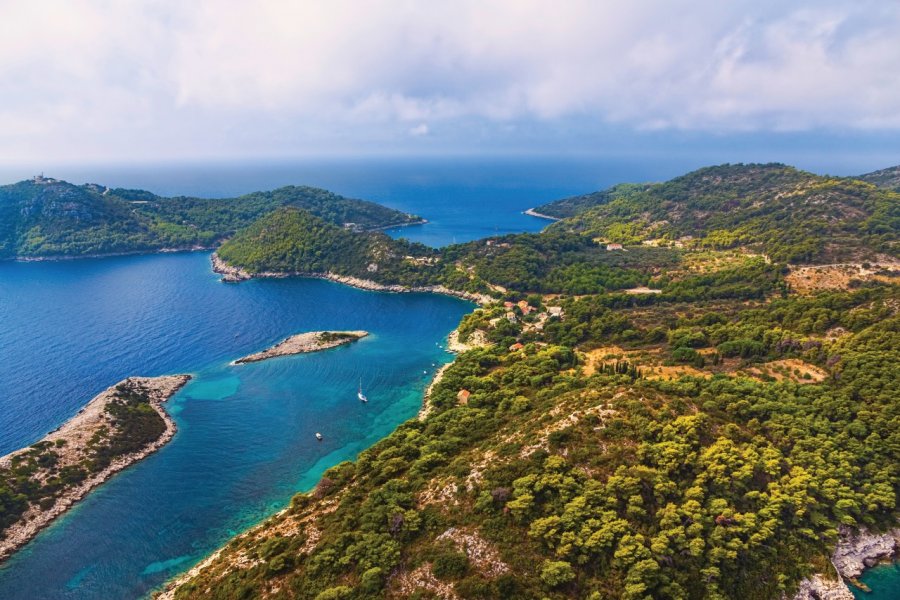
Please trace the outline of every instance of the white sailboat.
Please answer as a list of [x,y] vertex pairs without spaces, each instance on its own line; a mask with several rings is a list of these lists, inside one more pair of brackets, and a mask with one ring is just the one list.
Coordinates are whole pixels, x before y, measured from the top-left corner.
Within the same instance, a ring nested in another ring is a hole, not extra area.
[[367,396],[363,394],[361,386],[361,380],[360,378],[359,386],[357,394],[358,399],[362,402],[366,403],[368,401]]

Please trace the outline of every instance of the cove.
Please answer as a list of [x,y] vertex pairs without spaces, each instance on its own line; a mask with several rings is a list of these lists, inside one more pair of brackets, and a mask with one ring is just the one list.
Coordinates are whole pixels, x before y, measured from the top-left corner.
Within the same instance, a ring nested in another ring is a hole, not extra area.
[[[95,394],[126,376],[189,372],[196,376],[167,406],[179,428],[170,444],[103,484],[0,567],[0,598],[138,598],[186,569],[233,536],[285,506],[294,493],[311,487],[326,468],[356,455],[418,412],[424,390],[437,367],[453,358],[441,348],[444,339],[473,305],[453,298],[434,295],[370,293],[318,279],[261,280],[226,286],[210,270],[208,252],[55,262],[0,264],[0,454],[29,444],[70,417]],[[230,367],[229,360],[264,348],[292,333],[328,329],[364,329],[372,335],[354,344],[322,352]],[[360,378],[370,401],[363,406],[355,396]]]

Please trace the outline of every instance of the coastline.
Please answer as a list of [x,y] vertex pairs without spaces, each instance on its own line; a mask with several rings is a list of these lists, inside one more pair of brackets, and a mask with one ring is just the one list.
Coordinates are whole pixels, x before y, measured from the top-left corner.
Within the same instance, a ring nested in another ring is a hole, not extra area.
[[[433,389],[442,379],[447,369],[451,367],[455,362],[455,358],[443,365],[437,370],[425,392],[423,398],[423,402],[416,418],[423,422],[430,414],[432,410],[430,399]],[[455,328],[447,337],[447,350],[457,355],[472,349],[489,345],[488,341],[480,337],[469,343],[464,343],[459,341],[459,329]]]
[[482,306],[495,300],[486,294],[478,294],[450,289],[442,285],[428,286],[405,286],[394,284],[381,284],[374,281],[332,273],[286,272],[265,272],[251,273],[242,268],[229,265],[214,252],[211,257],[213,271],[223,276],[222,281],[228,283],[236,283],[256,278],[275,278],[302,277],[322,279],[369,291],[379,291],[395,293],[409,293],[413,292],[434,293],[451,296],[466,300]]
[[428,220],[424,218],[420,218],[419,220],[412,222],[405,222],[376,227],[370,228],[365,229],[365,231],[385,231],[390,229],[420,225],[424,225],[428,223]]
[[47,262],[66,261],[84,259],[95,259],[132,256],[191,252],[210,251],[215,249],[215,246],[205,246],[196,245],[192,246],[151,249],[106,253],[74,255],[62,255],[40,256],[31,257],[29,256],[17,256],[7,259],[13,262],[22,262],[26,263],[35,262]]
[[[215,244],[206,246],[197,244],[188,246],[138,249],[118,252],[82,254],[73,255],[22,256],[18,255],[6,258],[0,258],[0,262],[45,262],[66,261],[84,259],[97,259],[130,256],[149,255],[188,252],[213,251],[225,240],[220,238]],[[377,227],[365,228],[361,231],[384,231],[390,229],[427,224],[429,220],[422,218],[418,221],[397,223]]]
[[354,331],[319,331],[307,332],[293,335],[262,351],[254,353],[232,361],[230,365],[237,365],[263,361],[273,358],[321,351],[352,343],[368,336],[368,332],[360,330]]
[[[191,379],[191,375],[170,375],[150,378],[130,377],[104,390],[79,410],[77,414],[35,443],[49,442],[56,444],[58,440],[65,440],[65,451],[74,453],[83,450],[77,445],[86,443],[98,428],[104,426],[107,422],[104,415],[107,404],[116,396],[116,387],[127,382],[135,383],[148,389],[151,397],[148,403],[165,422],[165,430],[158,438],[137,451],[116,457],[108,466],[61,493],[50,509],[42,510],[37,506],[30,506],[17,521],[9,526],[0,542],[0,562],[4,561],[91,491],[106,481],[116,473],[145,458],[169,442],[177,431],[177,425],[161,404],[170,398]],[[14,457],[27,453],[33,445],[12,452],[0,458],[0,467],[9,468]]]
[[552,221],[558,221],[562,220],[562,219],[541,213],[537,212],[534,208],[530,208],[522,212],[523,214]]
[[900,526],[881,533],[873,533],[864,528],[856,530],[843,526],[839,529],[840,537],[830,558],[834,572],[829,576],[817,573],[801,581],[792,600],[856,600],[847,582],[864,591],[870,591],[858,579],[865,570],[887,562],[896,561],[900,544]]

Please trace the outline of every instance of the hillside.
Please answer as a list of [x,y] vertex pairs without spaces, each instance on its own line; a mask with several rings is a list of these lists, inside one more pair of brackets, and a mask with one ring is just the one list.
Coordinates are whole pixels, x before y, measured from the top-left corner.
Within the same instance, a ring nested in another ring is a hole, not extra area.
[[743,247],[766,254],[777,262],[802,263],[827,263],[878,259],[886,255],[896,257],[900,252],[892,235],[900,226],[900,197],[895,192],[873,188],[856,180],[819,176],[779,164],[747,165],[737,164],[704,168],[660,184],[617,186],[603,192],[562,200],[535,208],[539,213],[569,218],[553,226],[568,228],[606,241],[627,244],[656,243],[686,243],[712,249]]
[[353,231],[330,223],[305,210],[291,206],[281,208],[261,218],[224,243],[217,251],[218,256],[228,264],[251,273],[267,272],[317,274],[327,273],[368,279],[381,283],[391,283],[402,281],[408,285],[426,285],[436,282],[438,267],[431,267],[430,262],[436,258],[436,252],[423,245],[410,243],[405,240],[395,240],[382,233]]
[[74,256],[150,251],[168,248],[210,247],[262,216],[282,206],[293,206],[302,208],[332,223],[356,229],[374,229],[396,224],[420,222],[419,218],[369,202],[345,198],[321,189],[293,186],[226,199],[208,199],[184,197],[164,198],[142,190],[109,189],[95,184],[78,186],[54,179],[40,177],[0,187],[0,258]]
[[[336,270],[399,285],[426,280],[458,289],[488,290],[497,300],[463,318],[456,333],[465,350],[430,391],[425,412],[350,462],[329,469],[314,490],[295,496],[290,508],[234,540],[168,592],[174,598],[289,598],[316,600],[358,600],[379,598],[644,600],[649,598],[766,600],[793,593],[802,579],[818,571],[832,578],[829,557],[842,527],[882,529],[897,523],[900,488],[900,401],[896,389],[900,342],[900,264],[890,261],[841,267],[841,277],[824,277],[830,267],[791,269],[752,250],[778,255],[780,244],[807,229],[838,232],[827,251],[855,253],[869,244],[896,245],[898,224],[886,218],[895,197],[858,181],[826,180],[781,165],[714,167],[656,186],[638,186],[536,234],[510,235],[430,251],[372,234],[351,234],[296,210],[281,211],[252,226],[222,247],[224,257],[257,271]],[[710,210],[725,201],[748,232],[773,219],[760,246],[718,247],[684,242],[607,250],[594,226],[605,228],[648,227],[662,202],[673,211],[671,237],[688,227],[701,239],[723,220]],[[880,227],[861,244],[846,233],[853,227]],[[754,213],[756,201],[771,204],[769,212]],[[836,206],[821,208],[826,198],[836,198]]]
[[870,183],[882,188],[900,192],[900,165],[861,175],[855,178]]

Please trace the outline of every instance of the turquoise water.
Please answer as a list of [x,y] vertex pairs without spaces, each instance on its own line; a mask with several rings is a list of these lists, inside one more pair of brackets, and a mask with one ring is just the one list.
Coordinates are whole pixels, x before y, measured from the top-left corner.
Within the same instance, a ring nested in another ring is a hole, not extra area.
[[864,572],[860,580],[872,590],[871,592],[864,592],[860,590],[851,588],[856,598],[860,600],[896,600],[900,599],[900,563],[895,563],[877,566]]
[[[112,478],[0,567],[0,599],[137,598],[195,562],[234,535],[285,505],[296,491],[311,487],[325,468],[356,455],[418,411],[424,389],[437,366],[452,358],[437,345],[472,306],[466,302],[436,295],[370,293],[319,280],[298,279],[222,284],[210,270],[207,252],[62,262],[0,264],[0,454],[30,443],[71,416],[95,394],[126,376],[189,372],[197,377],[168,403],[180,431],[162,450]],[[354,344],[323,352],[233,367],[228,362],[299,331],[339,328],[365,329],[373,335]],[[355,397],[360,377],[370,401],[364,406]],[[326,439],[317,443],[314,432],[321,431]]]

